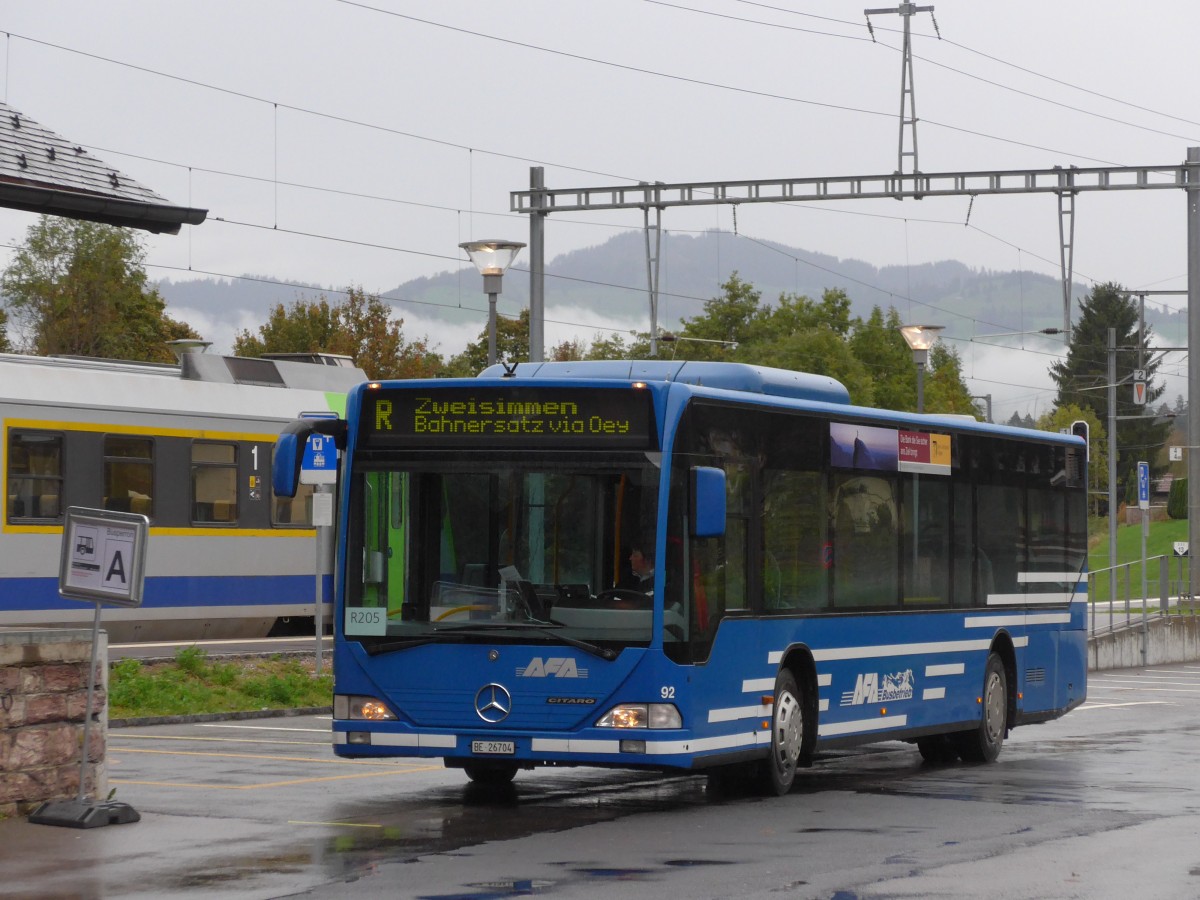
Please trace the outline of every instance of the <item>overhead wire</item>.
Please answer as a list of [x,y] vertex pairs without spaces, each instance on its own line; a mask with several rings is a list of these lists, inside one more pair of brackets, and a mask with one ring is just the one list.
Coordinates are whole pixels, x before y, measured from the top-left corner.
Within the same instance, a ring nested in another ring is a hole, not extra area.
[[[1058,101],[1002,83],[914,53],[912,58],[959,75],[1036,101],[1123,126],[1183,140],[1193,141],[1198,139],[1192,136],[1182,135],[1123,120]],[[647,3],[686,12],[772,28],[848,40],[877,43],[897,52],[902,52],[900,48],[863,37],[801,28],[762,20],[736,16],[659,0],[643,0]],[[954,46],[968,50],[966,46],[950,41],[946,41]],[[858,23],[844,22],[848,25],[862,25]],[[922,123],[933,121],[922,117]],[[944,127],[949,126],[934,122]]]
[[[469,29],[381,8],[356,0],[336,0],[336,2],[376,13],[476,37],[482,39],[571,59],[665,79],[770,99],[797,103],[815,107],[893,119],[894,114],[886,111],[825,102],[767,91],[735,86],[709,80],[673,74],[542,46]],[[1108,165],[1120,165],[1113,161],[991,134],[922,117],[923,123],[961,133],[1009,144]]]
[[[1054,77],[986,53],[938,34],[937,39],[946,44],[1025,73],[1098,98],[1157,116],[1200,127],[1200,122],[1150,108],[1144,105],[1131,102],[1061,79]],[[759,0],[734,0],[740,3],[797,16],[822,20],[859,28],[866,27],[860,22],[834,18],[764,3]],[[894,29],[883,26],[875,26],[878,30],[902,33],[900,29]],[[934,39],[934,35],[914,33],[914,36]]]
[[[283,103],[244,92],[173,74],[81,50],[56,43],[42,40],[11,32],[7,32],[9,37],[15,37],[66,52],[73,53],[105,62],[111,64],[130,68],[134,70],[185,83],[194,86],[202,87],[234,96],[270,105],[275,109],[281,106],[294,111],[329,118],[337,121],[362,127],[378,129],[388,133],[399,135],[472,152],[479,152],[503,158],[519,160],[525,162],[539,162],[540,160],[501,152],[471,147],[467,145],[393,128],[320,111],[306,107]],[[446,28],[485,38],[493,38],[493,36],[431,21],[386,10],[353,0],[336,0],[344,4],[357,7],[388,15]],[[613,178],[622,177],[592,169],[588,169],[571,165],[541,161],[544,165],[549,165],[566,170],[583,172]],[[355,192],[348,192],[284,182],[284,184],[296,187],[304,187],[315,190],[327,190],[333,193],[340,193],[347,196],[356,196]],[[430,208],[450,209],[432,204],[420,204],[413,201],[405,201],[374,197],[373,199],[387,200],[391,202],[409,203]],[[521,46],[556,53],[562,52],[539,47],[521,42],[512,42]],[[220,173],[220,170],[203,170],[235,177],[256,178],[233,173]],[[588,57],[578,57],[588,61],[600,63],[606,62]],[[124,154],[134,158],[151,159],[133,154]],[[847,210],[847,214],[872,215],[876,214],[858,213]],[[973,134],[980,134],[967,129],[958,129],[953,126],[944,126],[966,131]],[[725,89],[738,90],[725,85],[713,85]],[[649,74],[660,75],[664,74],[643,70]],[[189,166],[189,168],[202,171],[201,167]],[[261,177],[254,180],[272,181]],[[1029,254],[1045,261],[1047,261],[1033,253]],[[506,215],[499,213],[486,213],[490,215]],[[796,206],[793,204],[782,204],[786,206]],[[648,2],[658,2],[658,0],[648,0]],[[571,57],[575,54],[563,54]],[[891,113],[880,113],[885,116]],[[175,163],[167,163],[174,165],[180,165]],[[981,229],[981,233],[988,234]],[[996,239],[994,235],[987,235]]]
[[[534,162],[539,161],[526,157],[469,147],[465,145],[400,130],[371,123],[355,120],[348,117],[340,116],[288,104],[275,104],[285,108],[304,113],[321,116],[345,123],[370,128],[375,128],[386,132],[416,139],[434,142],[446,146],[464,149],[470,152],[477,151],[504,158],[515,159],[528,162]],[[236,96],[267,103],[274,102],[242,92],[207,84],[190,79],[177,76],[140,66],[115,60],[45,41],[41,41],[21,35],[9,35],[12,36],[64,50],[118,65],[127,66],[133,69],[192,84],[209,88],[227,93]],[[322,239],[344,242],[420,255],[441,258],[461,262],[457,257],[447,257],[440,254],[434,254],[360,241],[354,241],[326,235],[319,235],[286,229],[280,229],[272,227],[270,230],[282,231],[286,233],[301,234]],[[509,43],[514,43],[524,47],[576,58],[590,62],[608,65],[613,65],[619,68],[626,68],[647,74],[663,77],[679,77],[634,67],[630,67],[578,55],[518,42],[505,41]],[[316,190],[324,190],[334,193],[339,193],[348,196],[359,196],[391,202],[408,203],[429,208],[452,209],[448,207],[439,207],[434,204],[423,204],[412,201],[395,200],[391,198],[385,198],[356,194],[355,192],[341,191],[290,182],[280,182],[276,179],[257,179],[293,187],[301,187]],[[480,37],[494,38],[494,36],[486,35],[459,28],[395,13],[350,0],[339,0],[347,5],[360,7],[389,15],[397,15],[401,18],[411,19],[416,21],[460,31]],[[826,106],[856,112],[864,112],[872,114],[881,114],[871,110],[860,110],[850,107],[845,107],[834,104],[826,104],[813,101],[807,101],[801,98],[791,98],[778,95],[768,95],[776,96],[780,99],[794,100],[798,102],[812,102],[820,106]],[[607,177],[617,178],[617,176],[591,169],[554,163],[546,163],[564,169],[589,173]],[[681,78],[684,80],[729,90],[743,90],[726,85],[700,81],[693,79]],[[643,290],[618,285],[614,285],[582,279],[570,279],[612,287],[619,287],[630,290]],[[888,294],[892,293],[875,285],[871,285],[858,279],[849,278],[851,280],[871,288]],[[848,277],[807,260],[801,260],[805,263],[832,273],[840,277]],[[980,233],[993,239],[1003,241],[1003,239],[977,228]],[[251,227],[266,227],[253,224],[255,223],[234,222],[230,220],[224,220],[235,224],[239,224]],[[699,300],[703,303],[703,298],[694,298],[683,295],[673,295],[686,299]],[[254,177],[252,176],[242,176],[235,173],[217,173],[235,177]],[[996,137],[989,135],[983,135],[977,132],[972,132],[968,129],[955,129],[967,131],[973,134],[980,134],[985,137]],[[1053,262],[1031,253],[1030,255],[1049,263]],[[867,213],[850,213],[862,215],[878,215]],[[935,309],[940,309],[932,304],[924,304]],[[607,330],[597,326],[583,326],[587,327],[595,327],[599,330]],[[747,91],[747,93],[757,94],[761,92]],[[577,223],[593,225],[598,223]],[[491,215],[503,215],[495,213],[487,213]],[[903,218],[882,216],[886,218]],[[836,211],[834,210],[824,209],[824,211]],[[915,302],[921,303],[924,301],[916,300]],[[963,315],[947,311],[955,315]],[[882,115],[890,115],[890,113],[884,113]],[[564,276],[550,276],[554,277],[566,277]],[[1002,140],[1006,139],[996,138]]]

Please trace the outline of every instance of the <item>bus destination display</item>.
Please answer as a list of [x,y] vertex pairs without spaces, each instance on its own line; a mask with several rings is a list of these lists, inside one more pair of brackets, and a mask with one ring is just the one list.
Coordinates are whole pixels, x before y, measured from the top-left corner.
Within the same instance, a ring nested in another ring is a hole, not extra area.
[[486,449],[495,447],[653,449],[657,446],[651,426],[650,392],[633,389],[576,389],[523,387],[501,388],[422,388],[386,389],[364,392],[360,428],[360,445],[365,448],[423,448]]

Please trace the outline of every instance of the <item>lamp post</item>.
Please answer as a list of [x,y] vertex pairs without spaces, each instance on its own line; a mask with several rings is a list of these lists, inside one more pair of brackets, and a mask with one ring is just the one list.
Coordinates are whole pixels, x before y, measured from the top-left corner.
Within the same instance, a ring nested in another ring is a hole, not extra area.
[[937,340],[938,334],[945,327],[934,325],[905,325],[898,328],[913,353],[914,362],[917,368],[917,412],[921,414],[924,410],[924,372],[928,361],[929,351]]
[[460,243],[460,248],[466,251],[470,259],[484,278],[484,291],[489,297],[488,340],[488,365],[494,365],[497,360],[497,337],[496,333],[497,297],[502,291],[502,277],[521,249],[526,246],[524,243],[500,240],[484,240]]

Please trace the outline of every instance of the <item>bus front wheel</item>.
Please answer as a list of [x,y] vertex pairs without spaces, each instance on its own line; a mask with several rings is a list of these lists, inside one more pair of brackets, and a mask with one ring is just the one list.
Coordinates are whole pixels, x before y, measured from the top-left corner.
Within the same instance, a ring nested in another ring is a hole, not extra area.
[[518,768],[514,765],[496,764],[485,764],[468,762],[463,765],[464,772],[473,783],[488,787],[500,787],[510,784],[514,778]]
[[982,713],[980,722],[977,728],[957,734],[955,743],[959,754],[965,762],[993,762],[1000,753],[1007,728],[1007,711],[1008,707],[1007,680],[1004,664],[998,654],[991,653],[986,663],[981,697]]
[[804,709],[801,694],[794,676],[790,670],[782,669],[777,676],[774,694],[773,713],[771,728],[770,754],[761,764],[760,785],[764,792],[777,796],[783,796],[791,790],[799,762],[805,735]]

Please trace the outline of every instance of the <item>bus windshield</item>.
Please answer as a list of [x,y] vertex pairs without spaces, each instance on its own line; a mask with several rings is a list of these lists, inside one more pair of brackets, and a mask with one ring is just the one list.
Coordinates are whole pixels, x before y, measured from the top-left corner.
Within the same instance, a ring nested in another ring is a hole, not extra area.
[[650,643],[653,608],[652,564],[660,467],[657,453],[528,454],[526,459],[451,460],[426,454],[380,463],[363,462],[353,479],[350,546],[363,549],[349,554],[343,621],[346,636],[378,651],[437,640],[502,639],[506,631],[515,639],[589,643],[609,650]]

